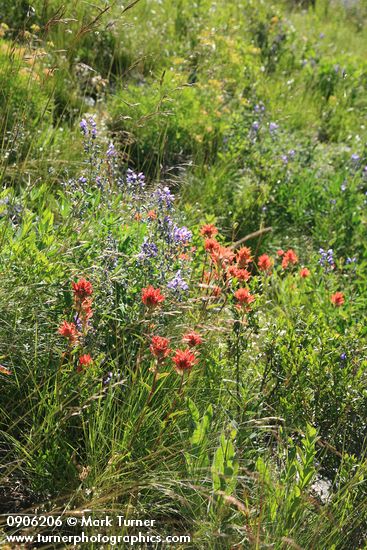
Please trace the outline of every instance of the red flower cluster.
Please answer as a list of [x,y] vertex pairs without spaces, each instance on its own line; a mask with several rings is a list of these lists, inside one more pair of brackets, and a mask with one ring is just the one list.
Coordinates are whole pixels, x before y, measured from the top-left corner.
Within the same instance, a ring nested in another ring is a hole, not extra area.
[[247,269],[243,269],[239,268],[236,266],[230,266],[227,272],[230,276],[235,278],[239,280],[240,281],[248,281],[251,275],[251,274]]
[[[182,342],[190,347],[182,350],[179,349],[175,350],[174,355],[172,359],[174,363],[176,372],[183,376],[185,371],[189,371],[198,361],[197,356],[197,352],[191,351],[189,348],[193,348],[199,346],[203,341],[202,336],[194,331],[190,331],[182,336]],[[151,340],[150,349],[153,356],[156,357],[158,364],[163,362],[165,358],[167,358],[172,351],[169,347],[170,339],[160,336],[152,336]]]
[[6,366],[0,365],[0,373],[2,374],[11,375],[12,373],[13,372],[5,367]]
[[264,271],[269,271],[271,268],[273,264],[273,260],[266,254],[262,254],[258,259],[258,266],[259,270]]
[[214,224],[206,224],[201,227],[200,233],[202,236],[210,238],[218,234],[218,230]]
[[344,293],[339,291],[336,291],[330,298],[332,303],[337,307],[339,307],[344,304],[345,300]]
[[237,255],[237,261],[238,267],[242,268],[246,268],[248,264],[252,262],[253,259],[251,255],[251,249],[248,247],[243,247],[238,250]]
[[[80,325],[84,334],[86,334],[89,328],[88,323],[93,314],[92,305],[93,285],[83,277],[76,282],[72,282],[72,288],[74,296],[74,307],[76,311],[75,322],[67,322],[65,319],[58,328],[58,333],[69,340],[69,345],[77,345],[78,339],[82,334],[78,329]],[[79,359],[77,367],[77,372],[82,372],[92,361],[90,354],[84,354]]]
[[288,251],[283,254],[282,264],[282,268],[285,269],[287,268],[289,264],[290,264],[294,265],[298,263],[298,257],[295,252],[291,249],[288,250]]
[[93,288],[91,283],[84,278],[80,278],[78,282],[72,282],[72,287],[74,294],[75,301],[82,303],[84,300],[93,294]]
[[197,333],[193,331],[192,331],[185,334],[182,339],[182,342],[186,344],[190,347],[195,347],[200,345],[203,341],[201,336]]
[[300,270],[300,277],[302,278],[306,278],[310,276],[310,272],[308,268],[304,267]]
[[207,238],[204,243],[204,247],[206,251],[210,252],[210,253],[219,249],[220,245],[214,238]]
[[235,297],[240,307],[249,306],[255,300],[254,296],[250,293],[248,289],[244,288],[241,288],[234,293]]
[[90,366],[93,360],[92,359],[90,355],[91,354],[83,354],[79,359],[78,365],[77,368],[77,372],[83,372],[85,368],[86,367]]
[[76,325],[74,323],[70,323],[65,320],[64,320],[58,329],[58,333],[62,336],[68,339],[70,344],[74,344],[77,340],[80,335],[80,333],[77,329]]
[[155,211],[153,210],[149,210],[147,213],[147,217],[152,220],[153,220],[157,219],[157,215]]
[[86,298],[80,305],[80,313],[82,320],[83,327],[85,328],[87,325],[88,320],[93,316],[92,303],[92,298]]
[[72,282],[72,287],[74,295],[74,305],[77,312],[78,317],[81,321],[84,330],[88,329],[88,321],[93,315],[92,305],[93,301],[92,297],[93,291],[93,287],[91,283],[84,278],[80,278],[77,282]]
[[184,350],[176,350],[174,357],[172,359],[175,365],[175,370],[179,375],[183,376],[186,371],[191,371],[192,368],[198,361],[195,354],[188,349]]
[[235,258],[235,255],[231,249],[218,244],[218,247],[211,251],[211,259],[215,265],[224,269],[232,263]]
[[165,300],[165,298],[161,293],[159,289],[155,289],[151,284],[147,287],[142,289],[142,301],[147,307],[152,308],[156,307],[157,306]]
[[158,336],[153,336],[151,339],[150,351],[157,359],[160,362],[168,356],[171,351],[168,346],[169,346],[169,339],[167,338],[162,337]]

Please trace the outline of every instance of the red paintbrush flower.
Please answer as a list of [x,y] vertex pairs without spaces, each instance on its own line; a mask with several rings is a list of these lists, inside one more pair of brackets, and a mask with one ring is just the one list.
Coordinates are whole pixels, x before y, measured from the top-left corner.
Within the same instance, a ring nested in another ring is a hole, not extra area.
[[214,238],[206,238],[204,242],[204,246],[205,250],[209,252],[213,252],[215,250],[219,250],[217,249],[221,246],[220,245]]
[[201,336],[197,333],[193,331],[187,332],[189,333],[184,334],[182,338],[182,342],[186,344],[190,347],[192,347],[199,346],[203,341]]
[[86,298],[81,304],[81,315],[84,323],[85,323],[93,316],[92,303],[92,298]]
[[235,255],[231,249],[230,248],[219,245],[217,248],[212,251],[210,256],[212,261],[217,265],[222,267],[223,268],[224,268],[233,262]]
[[233,265],[228,267],[227,274],[231,277],[236,277],[238,269],[237,266]]
[[178,374],[183,375],[185,371],[190,371],[194,365],[198,362],[196,357],[194,353],[187,349],[185,350],[176,350],[174,357],[172,359],[175,365],[175,369]]
[[242,268],[246,268],[246,267],[252,260],[251,252],[251,248],[247,247],[243,247],[239,249],[237,253],[237,257],[238,267]]
[[236,291],[234,295],[240,306],[247,306],[252,303],[255,299],[253,295],[252,296],[248,289],[244,288],[240,288],[240,289]]
[[148,307],[152,308],[157,306],[165,300],[165,298],[161,293],[159,289],[155,289],[151,284],[147,287],[142,289],[142,302]]
[[300,270],[300,277],[302,278],[306,278],[310,276],[310,272],[308,268],[304,267]]
[[155,211],[153,210],[149,210],[147,213],[147,217],[152,220],[153,220],[157,219],[157,215]]
[[277,255],[280,257],[282,257],[284,254],[285,253],[284,250],[280,249],[278,250],[277,251]]
[[168,346],[169,346],[169,339],[164,337],[157,336],[153,336],[151,339],[150,352],[159,360],[157,361],[161,361],[168,356],[171,351]]
[[91,354],[83,354],[79,359],[78,365],[77,368],[77,372],[81,372],[84,371],[84,368],[90,366],[93,361],[90,355]]
[[247,269],[243,269],[237,268],[236,274],[236,278],[240,281],[244,281],[245,282],[249,280],[251,276],[251,274]]
[[294,265],[298,263],[298,257],[295,252],[291,249],[288,250],[288,251],[284,253],[282,261],[282,268],[285,269],[287,268],[289,264],[290,264]]
[[70,343],[75,343],[75,342],[80,334],[77,329],[76,325],[74,323],[70,323],[64,320],[58,329],[58,333],[62,336],[66,338],[68,338]]
[[91,283],[84,278],[80,278],[78,282],[72,282],[72,288],[74,293],[74,297],[76,301],[81,302],[87,298],[87,297],[91,296],[93,292],[93,288]]
[[228,269],[227,273],[232,277],[236,278],[240,281],[248,281],[251,275],[250,272],[246,269],[241,269],[236,266],[230,266]]
[[264,271],[269,271],[271,268],[273,264],[273,260],[266,254],[262,254],[258,259],[258,266],[259,270]]
[[330,298],[332,303],[337,307],[339,307],[344,304],[345,300],[344,293],[343,293],[339,291],[337,292],[335,292]]
[[12,373],[13,372],[5,367],[6,366],[0,365],[0,373],[8,375],[11,375]]
[[218,234],[218,230],[214,224],[206,224],[202,226],[200,230],[200,233],[202,236],[210,238]]

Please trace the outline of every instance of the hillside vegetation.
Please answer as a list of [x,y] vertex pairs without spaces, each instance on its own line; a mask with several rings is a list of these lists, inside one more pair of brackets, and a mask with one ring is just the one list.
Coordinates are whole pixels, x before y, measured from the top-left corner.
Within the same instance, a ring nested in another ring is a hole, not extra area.
[[[366,338],[367,284],[367,6],[365,2],[232,0],[140,0],[129,3],[44,0],[3,0],[0,7],[0,509],[0,539],[8,549],[7,535],[19,533],[80,535],[80,525],[21,529],[7,521],[6,514],[44,514],[54,517],[119,515],[157,520],[148,533],[159,536],[189,536],[171,547],[196,549],[363,550],[367,539],[367,343]],[[137,534],[131,527],[83,527],[85,534],[109,537]],[[89,542],[87,548],[130,547],[128,540]],[[29,547],[62,548],[56,543]]]

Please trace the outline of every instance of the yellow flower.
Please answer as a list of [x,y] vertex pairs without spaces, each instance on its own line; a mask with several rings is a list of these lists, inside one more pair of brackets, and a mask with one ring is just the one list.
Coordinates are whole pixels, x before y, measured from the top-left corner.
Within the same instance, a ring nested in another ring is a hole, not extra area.
[[172,63],[175,65],[179,65],[184,63],[185,61],[185,59],[180,57],[175,57],[173,58],[172,59]]

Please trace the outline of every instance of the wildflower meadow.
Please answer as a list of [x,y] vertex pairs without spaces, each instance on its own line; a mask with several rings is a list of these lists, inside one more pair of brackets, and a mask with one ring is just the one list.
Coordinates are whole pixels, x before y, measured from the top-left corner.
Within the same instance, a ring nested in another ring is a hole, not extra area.
[[117,548],[363,550],[367,543],[367,61],[367,4],[362,0],[213,0],[150,0],[81,2],[1,0],[0,15],[0,545],[4,550],[36,548]]

